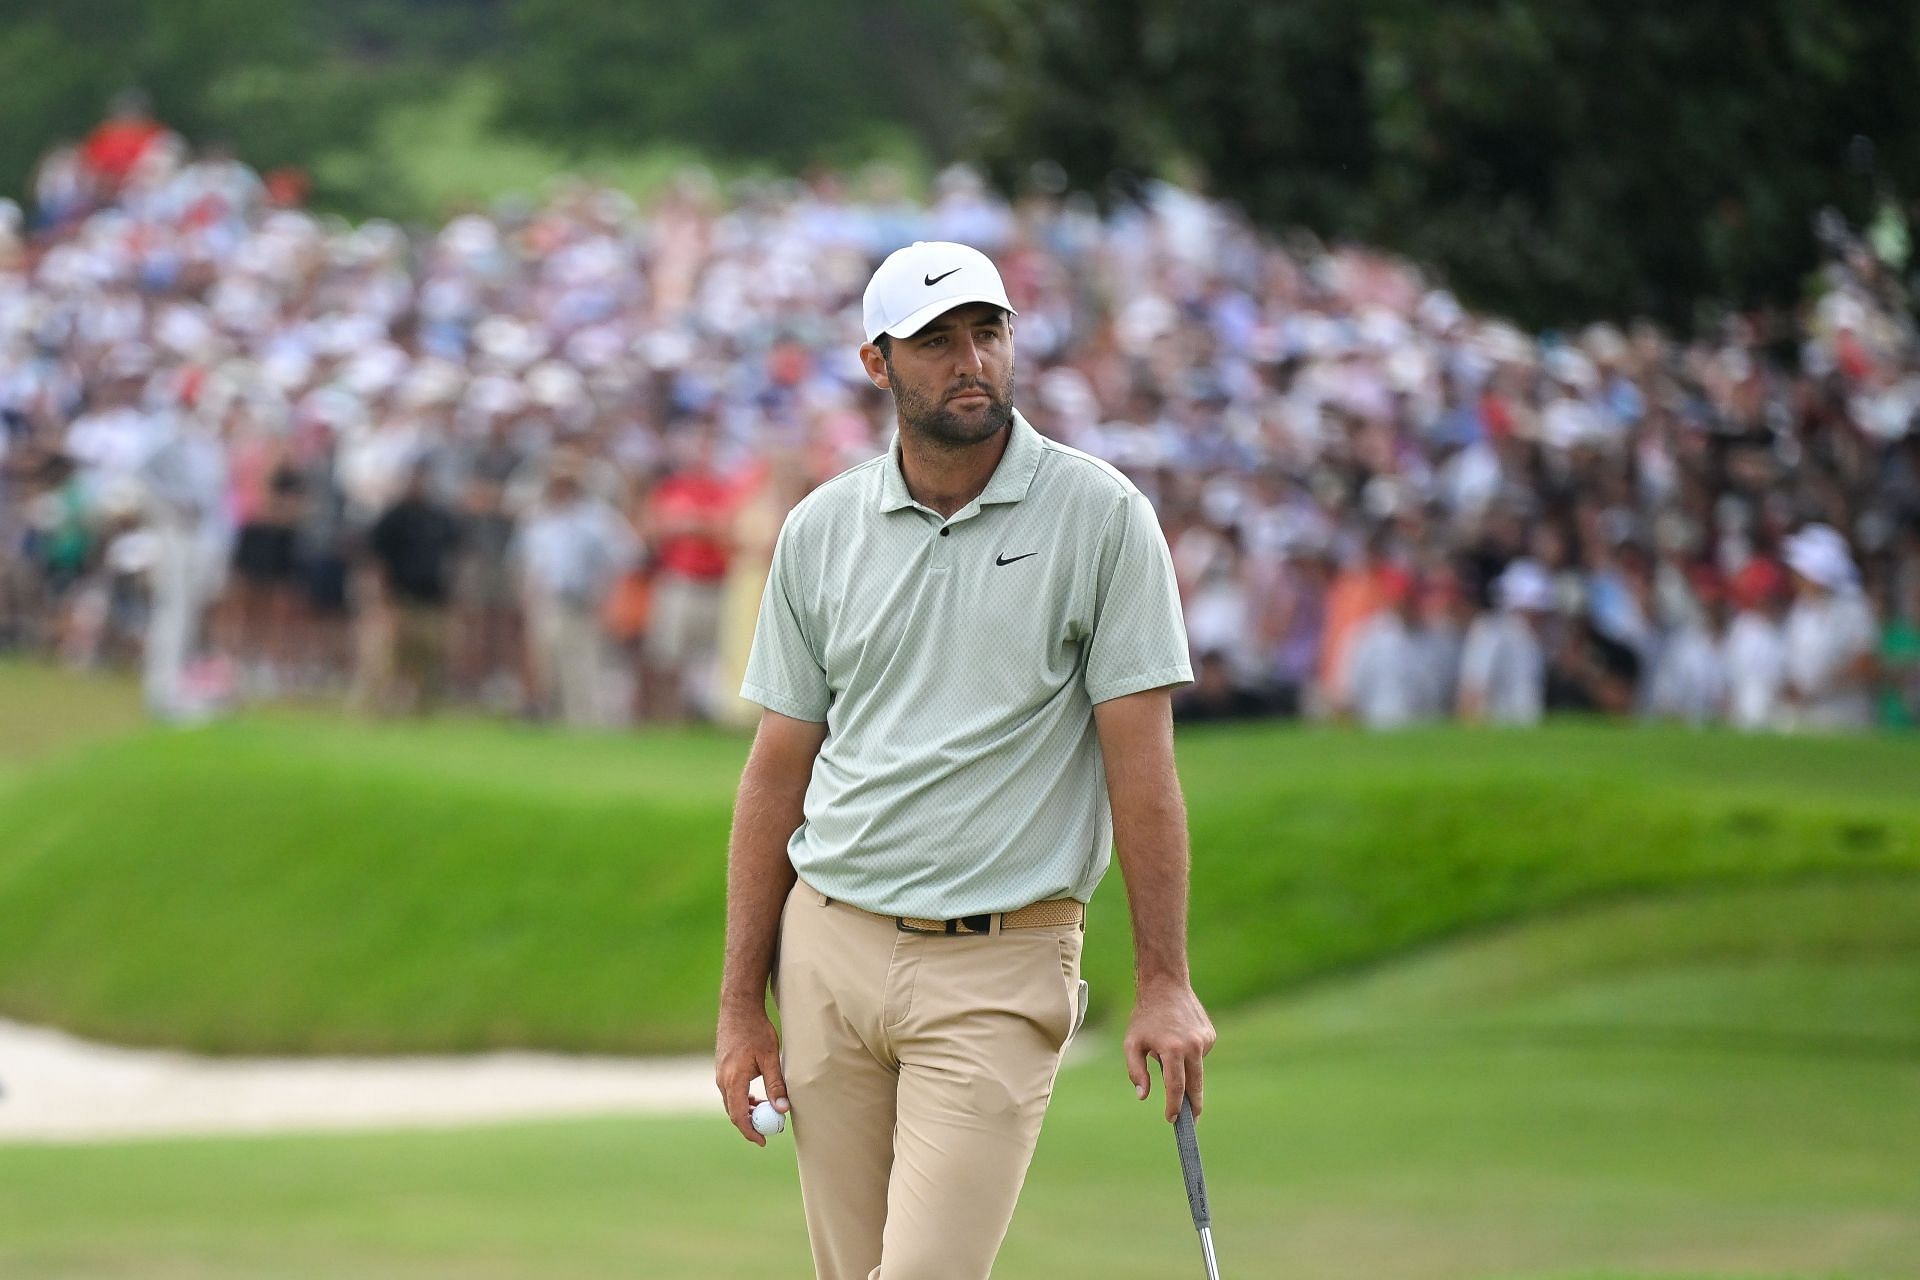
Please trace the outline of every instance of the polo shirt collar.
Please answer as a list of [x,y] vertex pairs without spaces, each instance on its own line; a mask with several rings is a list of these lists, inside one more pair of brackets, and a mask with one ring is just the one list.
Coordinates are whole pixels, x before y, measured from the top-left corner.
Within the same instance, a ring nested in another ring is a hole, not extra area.
[[[1007,446],[988,483],[969,508],[998,503],[1017,503],[1028,493],[1044,452],[1039,433],[1015,409]],[[887,460],[882,470],[878,510],[885,513],[917,505],[910,495],[902,471],[900,437],[897,429],[891,438]]]
[[882,468],[878,510],[884,513],[891,512],[916,505],[907,488],[901,464],[900,434],[897,428],[890,440],[887,460]]
[[1018,502],[1026,496],[1039,466],[1044,450],[1039,433],[1015,409],[1008,444],[996,469],[977,501],[981,505]]

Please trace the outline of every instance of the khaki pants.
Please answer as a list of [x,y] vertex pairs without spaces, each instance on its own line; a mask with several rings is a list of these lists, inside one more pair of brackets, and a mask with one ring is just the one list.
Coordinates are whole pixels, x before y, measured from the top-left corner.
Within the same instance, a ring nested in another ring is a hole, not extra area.
[[892,921],[834,901],[798,881],[783,910],[774,982],[801,1187],[815,1265],[822,1280],[985,1280],[1008,1227],[1035,1145],[1064,1048],[1085,1012],[1084,988],[1078,978],[1084,926],[1074,924],[955,936],[901,932]]
[[601,670],[602,625],[596,609],[538,596],[529,602],[527,611],[531,642],[530,655],[541,698],[553,698],[562,722],[579,728],[596,724]]
[[398,704],[403,697],[411,699],[412,710],[422,714],[433,712],[444,697],[446,688],[446,658],[449,645],[448,609],[443,605],[403,602],[395,607],[392,671],[408,686],[404,694],[397,691],[389,695],[389,707]]

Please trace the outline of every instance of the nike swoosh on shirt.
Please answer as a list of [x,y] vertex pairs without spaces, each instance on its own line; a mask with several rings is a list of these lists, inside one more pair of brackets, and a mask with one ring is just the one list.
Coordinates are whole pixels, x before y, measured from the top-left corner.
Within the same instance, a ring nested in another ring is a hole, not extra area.
[[1010,558],[1005,558],[1002,556],[996,556],[995,564],[999,566],[1005,566],[1038,554],[1039,553],[1028,553]]
[[954,268],[938,276],[923,275],[923,283],[927,286],[931,287],[956,272],[962,268]]

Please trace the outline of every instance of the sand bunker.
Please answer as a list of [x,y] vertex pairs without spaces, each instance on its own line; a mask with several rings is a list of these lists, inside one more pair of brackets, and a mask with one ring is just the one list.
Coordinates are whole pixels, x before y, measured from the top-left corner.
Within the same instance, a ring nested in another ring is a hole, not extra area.
[[56,1030],[0,1020],[0,1142],[71,1142],[146,1137],[468,1125],[485,1122],[616,1113],[706,1113],[725,1126],[709,1058],[629,1059],[515,1051],[449,1057],[339,1058],[208,1058],[175,1051],[126,1048],[92,1043]]

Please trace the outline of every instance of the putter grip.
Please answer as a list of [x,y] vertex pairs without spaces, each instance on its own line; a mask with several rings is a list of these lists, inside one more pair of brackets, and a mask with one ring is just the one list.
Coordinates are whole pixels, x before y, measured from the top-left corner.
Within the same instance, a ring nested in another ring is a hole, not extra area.
[[1204,1173],[1199,1152],[1194,1118],[1189,1100],[1183,1096],[1175,1123],[1175,1133],[1193,1221],[1196,1229],[1210,1228],[1210,1217]]

